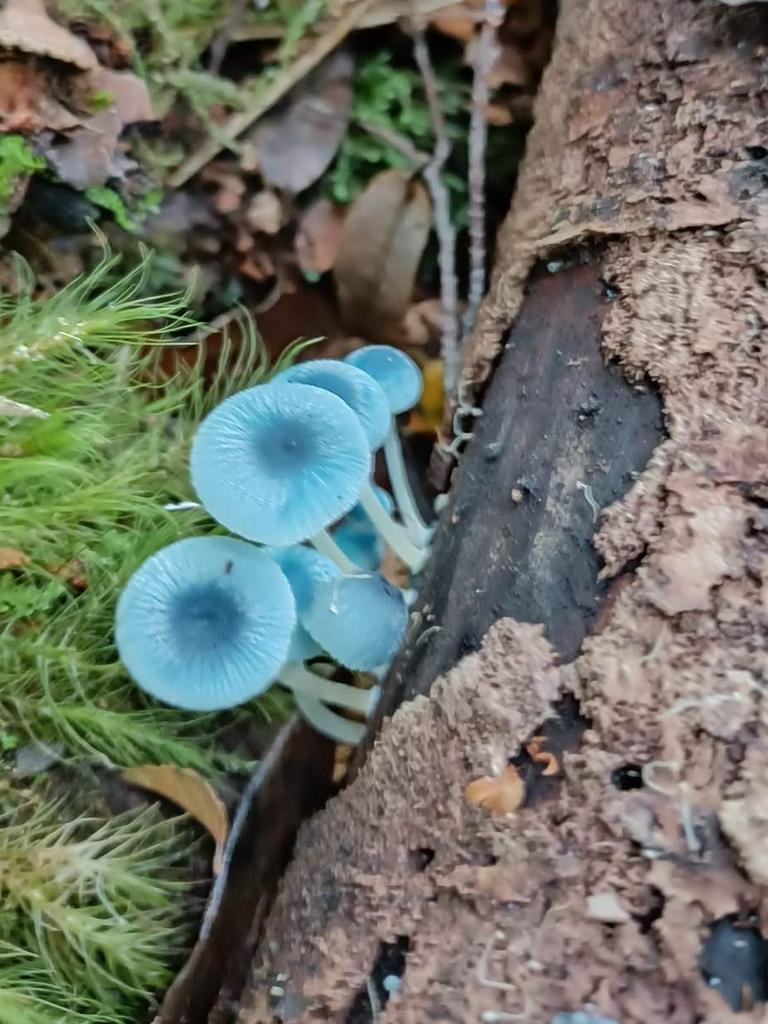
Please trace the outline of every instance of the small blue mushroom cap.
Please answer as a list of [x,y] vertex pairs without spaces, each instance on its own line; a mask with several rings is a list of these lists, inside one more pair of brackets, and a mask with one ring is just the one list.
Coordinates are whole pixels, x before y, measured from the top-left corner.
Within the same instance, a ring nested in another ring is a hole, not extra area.
[[356,502],[370,475],[370,449],[358,418],[346,403],[327,390],[303,384],[282,384],[276,382],[242,391],[221,403],[203,421],[192,444],[191,473],[193,486],[208,514],[230,530],[250,540],[280,547],[306,540],[346,513]]
[[281,373],[277,379],[281,383],[302,383],[323,389],[336,395],[349,406],[358,417],[368,440],[371,451],[381,447],[389,431],[391,423],[391,413],[388,397],[380,385],[370,375],[350,364],[336,360],[327,359],[309,361],[292,366]]
[[369,671],[389,662],[399,648],[406,629],[408,614],[402,591],[378,574],[341,576],[323,583],[318,589],[309,610],[303,617],[303,623],[314,639],[338,661],[349,668]]
[[346,519],[334,530],[333,538],[343,553],[360,569],[373,572],[379,569],[384,553],[384,547],[378,534],[373,529],[369,532],[359,529],[348,523]]
[[301,617],[310,607],[318,588],[322,583],[341,575],[341,571],[335,563],[313,549],[301,545],[273,551],[272,555],[286,577],[292,590],[296,605],[297,619],[291,640],[287,660],[291,662],[302,662],[322,653],[323,648],[307,631],[301,623]]
[[355,350],[346,357],[345,362],[369,374],[383,389],[388,399],[391,413],[397,415],[415,406],[421,397],[423,386],[423,377],[416,362],[399,349],[385,345],[368,345]]
[[[364,508],[359,502],[341,521],[334,530],[333,538],[346,556],[360,568],[369,571],[378,571],[384,552],[384,547],[379,534]],[[389,515],[393,514],[396,505],[389,493],[382,488],[373,485],[373,490],[379,502]]]
[[296,618],[295,602],[288,580],[274,560],[250,544],[227,537],[186,538],[164,548],[146,560],[130,578],[119,599],[116,612],[115,637],[120,657],[130,675],[143,690],[160,701],[188,710],[209,711],[237,706],[268,689],[286,660]]

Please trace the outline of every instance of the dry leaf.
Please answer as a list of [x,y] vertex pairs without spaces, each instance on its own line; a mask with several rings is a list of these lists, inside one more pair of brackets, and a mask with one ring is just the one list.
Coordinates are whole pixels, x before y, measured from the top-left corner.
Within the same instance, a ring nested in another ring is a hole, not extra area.
[[525,798],[525,785],[516,768],[512,765],[508,765],[500,775],[493,777],[483,777],[468,784],[465,790],[465,800],[469,804],[482,806],[495,814],[502,814],[514,812],[521,806]]
[[81,119],[69,111],[51,95],[49,84],[43,69],[28,61],[7,60],[0,62],[0,130],[7,132],[37,133],[45,129],[63,131],[77,126]]
[[541,745],[545,740],[545,736],[534,736],[525,748],[534,763],[545,764],[542,774],[546,776],[551,776],[557,774],[560,769],[559,761],[554,754],[541,750]]
[[287,100],[261,119],[257,125],[245,138],[255,149],[255,157],[263,177],[270,184],[295,194],[312,185],[330,165],[346,132],[351,109],[353,63],[350,55],[341,50],[330,57],[289,94]]
[[85,120],[80,127],[55,140],[49,140],[41,147],[45,155],[56,171],[60,181],[82,191],[91,187],[104,185],[111,178],[124,178],[126,171],[136,165],[119,151],[118,144],[122,124],[116,110],[108,110]]
[[192,769],[167,765],[146,765],[125,769],[122,773],[122,778],[129,783],[151,791],[174,803],[196,819],[212,836],[216,844],[213,862],[213,872],[218,875],[223,865],[223,852],[229,829],[229,823],[227,809],[209,782]]
[[112,99],[112,105],[123,125],[128,125],[155,120],[148,88],[144,80],[129,71],[114,71],[99,67],[89,78],[93,90],[97,92],[108,93]]
[[98,62],[95,54],[86,42],[51,19],[46,10],[43,0],[7,0],[0,12],[0,49],[13,51],[17,50],[29,55],[51,58],[84,70],[95,68]]
[[301,270],[306,273],[322,274],[332,269],[337,258],[345,216],[345,209],[327,199],[320,199],[310,205],[300,218],[295,243],[297,259]]
[[408,435],[419,433],[437,433],[442,422],[444,410],[444,377],[442,359],[427,359],[422,366],[422,373],[424,384],[422,394],[417,407],[410,415],[407,427],[404,432]]
[[375,340],[384,340],[394,325],[400,324],[410,303],[420,259],[429,235],[431,223],[431,206],[424,186],[402,170],[389,170],[375,176],[350,209],[344,225],[334,271],[342,315],[349,328]]
[[29,556],[24,552],[20,550],[11,548],[0,548],[0,571],[21,567],[30,561]]

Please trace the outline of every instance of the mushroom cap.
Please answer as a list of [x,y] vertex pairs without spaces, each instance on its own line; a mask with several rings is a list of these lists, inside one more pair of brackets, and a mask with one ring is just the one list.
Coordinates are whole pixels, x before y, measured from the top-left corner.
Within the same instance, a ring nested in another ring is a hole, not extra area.
[[376,450],[383,444],[391,425],[391,411],[388,397],[383,389],[372,376],[348,363],[330,359],[319,359],[297,364],[288,368],[279,375],[278,382],[301,383],[314,386],[335,394],[350,407],[358,417],[368,440],[371,450]]
[[416,362],[399,349],[386,345],[367,345],[352,352],[345,358],[345,363],[358,368],[371,376],[384,391],[388,399],[391,413],[397,415],[415,406],[421,397],[423,386],[423,377]]
[[251,699],[269,687],[286,660],[296,617],[295,601],[287,578],[273,559],[248,543],[225,537],[187,538],[165,547],[145,561],[130,578],[118,600],[114,635],[121,660],[136,683],[154,698],[169,704],[194,711],[209,711],[232,707]]
[[312,604],[303,617],[303,623],[311,635],[335,659],[349,668],[370,671],[390,661],[400,646],[406,629],[408,614],[406,603],[401,590],[377,574],[340,576],[325,582],[318,587]]
[[345,518],[340,526],[336,528],[333,534],[333,538],[343,553],[357,566],[362,570],[373,572],[377,571],[380,567],[384,552],[384,547],[379,536],[374,530],[367,532],[348,524]]
[[301,616],[309,609],[319,585],[342,574],[334,562],[313,549],[299,545],[288,548],[275,550],[271,553],[287,579],[293,593],[297,614],[297,620],[291,639],[287,660],[291,662],[301,662],[321,654],[323,650],[322,646],[314,640],[301,623]]
[[368,444],[359,420],[347,404],[331,392],[309,385],[272,383],[243,391],[222,402],[203,420],[192,445],[190,468],[193,486],[208,514],[233,532],[256,542],[283,547],[309,538],[346,513],[354,505],[370,474],[371,460]]
[[[384,552],[384,546],[379,534],[363,506],[358,502],[334,529],[333,537],[344,554],[363,570],[378,571]],[[375,484],[372,489],[383,508],[391,515],[396,507],[394,501],[388,492]]]

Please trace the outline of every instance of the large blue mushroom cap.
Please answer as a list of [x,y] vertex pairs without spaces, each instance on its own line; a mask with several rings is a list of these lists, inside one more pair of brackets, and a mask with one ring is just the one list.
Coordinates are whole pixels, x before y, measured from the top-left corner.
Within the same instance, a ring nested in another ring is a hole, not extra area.
[[285,662],[296,619],[295,601],[288,581],[274,559],[251,545],[228,537],[187,538],[162,549],[145,561],[129,580],[117,602],[115,639],[123,664],[139,686],[160,701],[189,710],[208,711],[229,708],[245,702],[268,688]]
[[327,390],[304,384],[276,382],[242,391],[221,403],[203,421],[194,440],[191,455],[191,480],[202,504],[211,516],[233,532],[249,539],[280,547],[306,540],[346,513],[356,502],[371,473],[369,444],[357,417],[346,403]]
[[341,571],[336,564],[312,548],[299,545],[289,548],[273,551],[272,555],[284,573],[291,587],[296,605],[297,619],[292,636],[288,654],[288,662],[302,662],[307,659],[319,655],[323,650],[322,646],[314,640],[301,623],[301,617],[310,607],[320,585],[329,580],[341,575]]
[[423,386],[423,377],[416,362],[399,349],[385,345],[368,345],[354,351],[346,357],[345,363],[358,368],[372,377],[380,386],[386,394],[392,414],[397,415],[415,406],[421,397]]
[[278,381],[311,385],[333,393],[348,405],[358,417],[368,440],[371,450],[376,450],[383,444],[391,424],[391,412],[388,398],[381,386],[367,373],[348,363],[328,359],[309,361],[292,366],[280,374]]
[[408,612],[402,591],[378,574],[366,574],[335,577],[319,586],[309,610],[303,615],[303,623],[311,635],[338,661],[349,668],[370,671],[388,663],[400,647],[406,629]]

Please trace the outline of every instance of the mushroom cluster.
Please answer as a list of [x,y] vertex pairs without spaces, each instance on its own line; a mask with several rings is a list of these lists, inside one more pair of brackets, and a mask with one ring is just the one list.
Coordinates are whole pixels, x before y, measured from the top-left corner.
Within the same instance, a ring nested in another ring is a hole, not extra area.
[[[381,675],[401,644],[407,621],[407,595],[378,573],[383,541],[416,574],[427,557],[431,532],[420,516],[407,480],[395,417],[418,401],[422,385],[419,369],[407,355],[389,346],[370,346],[352,354],[346,361],[316,360],[291,367],[270,382],[237,393],[218,405],[201,423],[191,448],[191,484],[209,515],[238,538],[222,536],[186,538],[155,553],[130,577],[117,604],[115,637],[121,659],[135,682],[155,699],[190,710],[211,711],[241,705],[277,682],[293,691],[299,711],[322,733],[340,742],[358,743],[365,728],[332,708],[370,715],[378,698],[378,687],[362,689],[326,678],[306,664],[322,654],[349,668]],[[373,452],[383,447],[395,499],[372,483]]]

